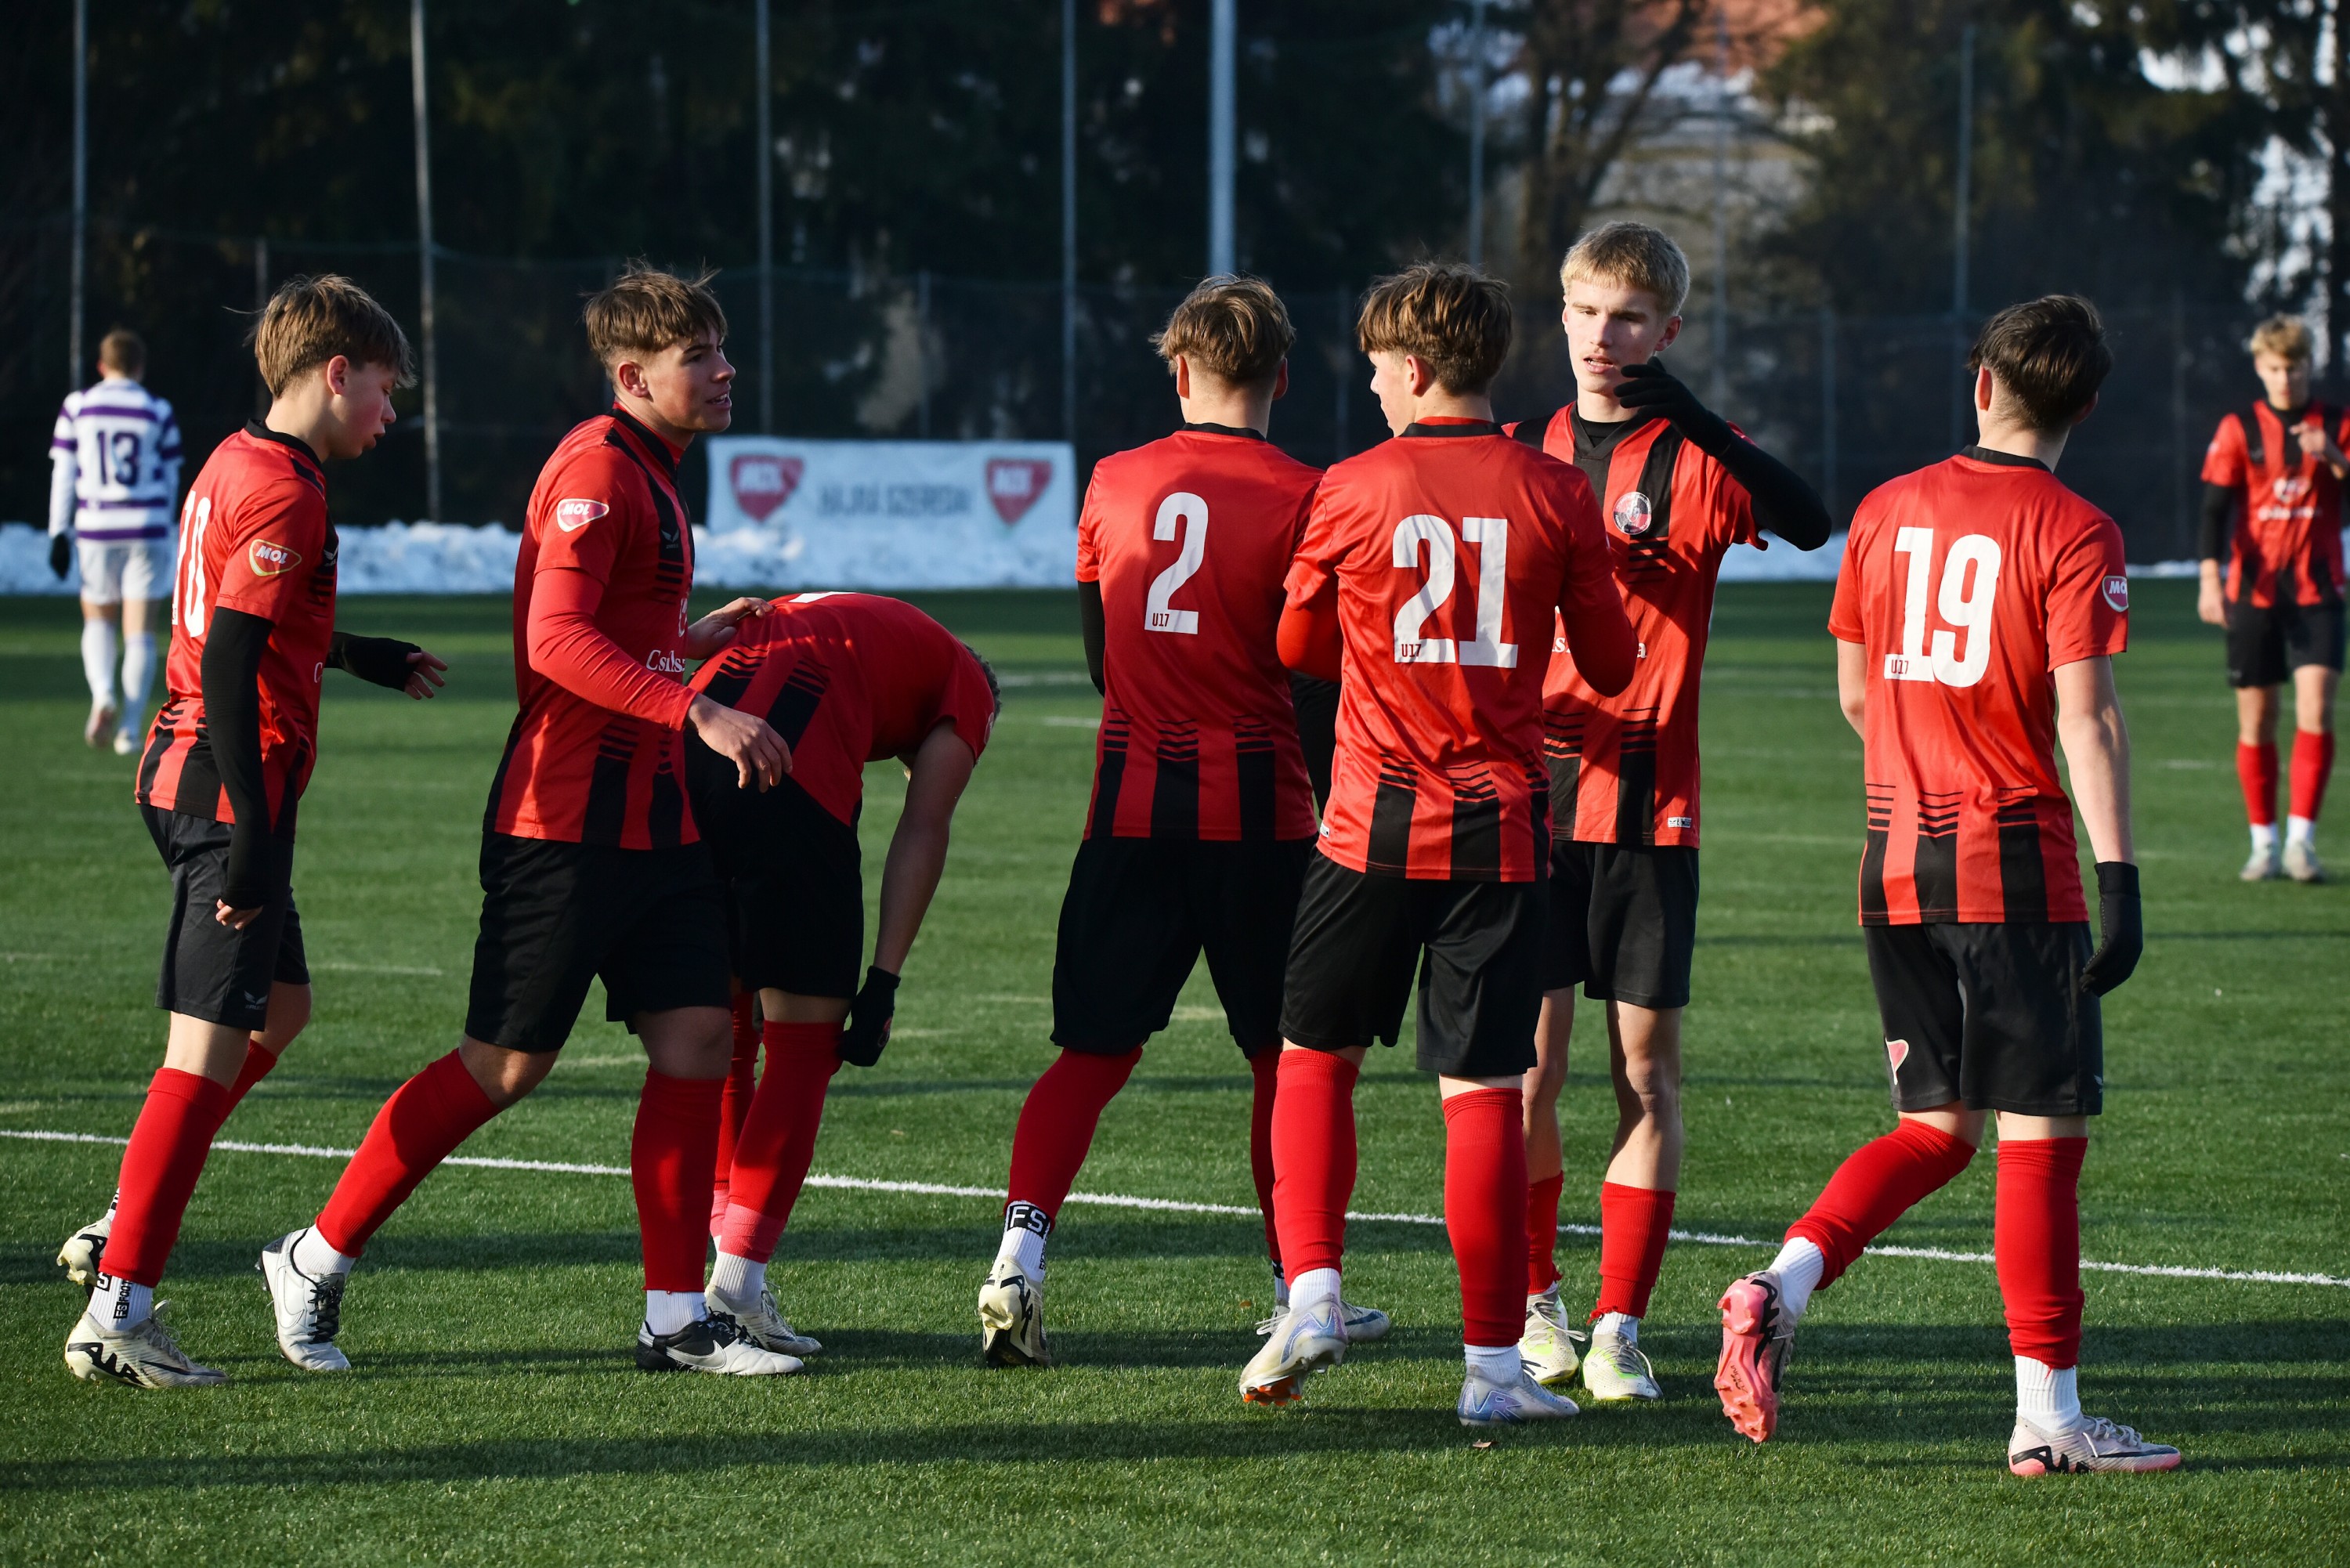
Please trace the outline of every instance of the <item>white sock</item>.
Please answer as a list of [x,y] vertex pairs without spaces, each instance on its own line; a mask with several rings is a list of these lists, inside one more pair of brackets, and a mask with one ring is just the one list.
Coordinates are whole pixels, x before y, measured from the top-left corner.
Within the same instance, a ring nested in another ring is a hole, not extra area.
[[115,628],[111,622],[102,619],[85,619],[82,626],[81,643],[82,660],[94,707],[113,705],[115,701]]
[[2019,1417],[2049,1435],[2063,1435],[2086,1424],[2078,1402],[2075,1366],[2059,1370],[2031,1357],[2018,1355],[2015,1361]]
[[291,1248],[291,1261],[297,1271],[307,1278],[318,1281],[333,1274],[348,1273],[357,1261],[356,1257],[340,1253],[326,1241],[315,1226],[306,1229],[298,1234]]
[[717,1253],[710,1282],[710,1289],[726,1295],[734,1301],[755,1303],[766,1286],[766,1264],[721,1251]]
[[1291,1299],[1291,1289],[1281,1264],[1276,1262],[1272,1264],[1274,1304],[1277,1312],[1287,1311]]
[[1334,1268],[1306,1270],[1289,1282],[1290,1310],[1304,1313],[1326,1302],[1336,1307],[1340,1299],[1340,1271]]
[[1518,1347],[1513,1344],[1499,1347],[1464,1345],[1464,1357],[1470,1371],[1504,1387],[1514,1386],[1520,1379],[1523,1365]]
[[2257,854],[2273,853],[2278,846],[2278,830],[2275,823],[2264,824],[2251,824],[2250,829],[2252,851]]
[[706,1315],[703,1292],[672,1292],[647,1290],[646,1294],[645,1324],[656,1337],[677,1333]]
[[1782,1305],[1791,1319],[1799,1319],[1807,1307],[1809,1299],[1825,1272],[1825,1257],[1816,1244],[1805,1238],[1794,1238],[1785,1242],[1769,1268],[1781,1278]]
[[2288,815],[2286,836],[2286,842],[2314,845],[2314,829],[2316,825],[2314,819],[2297,815]]
[[1055,1222],[1053,1217],[1035,1204],[1023,1200],[1008,1203],[1004,1212],[1004,1226],[996,1260],[997,1265],[1011,1262],[1032,1282],[1042,1282],[1045,1271],[1045,1244]]
[[101,1275],[88,1309],[89,1315],[109,1329],[120,1331],[144,1322],[153,1312],[153,1291],[151,1286],[134,1283],[120,1277]]
[[1627,1314],[1610,1312],[1600,1316],[1592,1326],[1592,1333],[1595,1338],[1603,1334],[1617,1336],[1626,1344],[1637,1345],[1640,1319]]
[[142,727],[154,670],[157,641],[153,632],[125,633],[121,674],[123,699],[121,724],[125,732],[136,732]]

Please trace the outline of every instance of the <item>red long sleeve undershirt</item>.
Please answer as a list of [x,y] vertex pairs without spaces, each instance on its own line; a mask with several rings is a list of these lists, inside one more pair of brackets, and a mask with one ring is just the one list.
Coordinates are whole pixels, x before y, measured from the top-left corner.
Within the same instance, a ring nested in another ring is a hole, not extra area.
[[527,650],[532,670],[592,703],[675,730],[682,729],[694,694],[680,682],[654,673],[616,644],[593,620],[606,587],[585,572],[556,567],[535,574],[526,628]]

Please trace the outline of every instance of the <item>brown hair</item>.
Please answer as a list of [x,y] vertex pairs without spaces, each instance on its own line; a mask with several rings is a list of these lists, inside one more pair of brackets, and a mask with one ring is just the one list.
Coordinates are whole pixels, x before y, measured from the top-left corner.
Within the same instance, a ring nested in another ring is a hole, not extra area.
[[414,360],[408,342],[395,319],[360,286],[343,275],[330,275],[292,277],[276,288],[248,335],[264,380],[273,396],[279,395],[296,377],[341,355],[353,364],[389,367],[397,372],[397,385],[410,385],[414,379]]
[[2254,329],[2250,341],[2250,350],[2255,355],[2265,353],[2276,355],[2294,363],[2305,362],[2313,357],[2315,337],[2308,325],[2299,317],[2287,314],[2277,314],[2264,320]]
[[1456,396],[1483,393],[1498,373],[1510,349],[1513,324],[1506,284],[1464,264],[1422,262],[1375,281],[1364,298],[1357,325],[1358,346],[1367,354],[1395,350],[1419,358],[1433,369],[1440,387]]
[[109,331],[99,342],[98,363],[103,371],[136,378],[143,374],[146,362],[145,347],[140,337],[130,329],[118,327]]
[[2100,316],[2092,302],[2078,296],[2053,295],[2005,307],[1984,324],[1969,358],[1969,370],[1991,369],[2002,395],[2034,430],[2060,430],[2077,421],[2089,407],[2112,367],[2112,355],[2105,341]]
[[650,355],[677,345],[691,343],[710,333],[723,343],[728,329],[725,316],[709,284],[717,274],[708,270],[689,280],[637,259],[619,277],[588,299],[583,314],[591,352],[608,368],[632,355]]
[[1596,227],[1580,238],[1561,261],[1560,277],[1563,289],[1576,281],[1607,282],[1652,294],[1668,317],[1679,314],[1690,287],[1690,267],[1685,253],[1669,234],[1652,225],[1628,221],[1614,221]]
[[1222,275],[1203,279],[1174,310],[1163,329],[1150,339],[1153,348],[1170,365],[1178,355],[1188,357],[1194,369],[1233,386],[1258,387],[1273,380],[1296,337],[1283,302],[1268,284],[1254,276]]

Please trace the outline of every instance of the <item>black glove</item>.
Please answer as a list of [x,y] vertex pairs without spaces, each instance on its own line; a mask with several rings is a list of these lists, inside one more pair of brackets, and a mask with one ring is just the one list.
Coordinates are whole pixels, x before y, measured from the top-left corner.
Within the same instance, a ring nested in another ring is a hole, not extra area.
[[1616,400],[1626,408],[1661,414],[1700,450],[1717,457],[1736,437],[1727,421],[1705,408],[1688,386],[1673,376],[1658,359],[1622,367],[1625,379],[1616,390]]
[[62,581],[68,575],[71,555],[72,536],[69,533],[60,533],[51,536],[49,547],[49,564],[54,574]]
[[2101,862],[2095,866],[2098,888],[2101,940],[2083,971],[2081,985],[2088,994],[2102,996],[2128,980],[2142,956],[2144,941],[2137,867],[2127,862]]
[[332,634],[328,663],[370,683],[397,691],[405,689],[412,672],[410,657],[422,650],[418,645],[393,639],[357,636],[338,631]]
[[842,1061],[863,1068],[876,1065],[888,1041],[899,977],[876,967],[869,967],[864,984],[854,1000],[839,1042],[838,1053]]

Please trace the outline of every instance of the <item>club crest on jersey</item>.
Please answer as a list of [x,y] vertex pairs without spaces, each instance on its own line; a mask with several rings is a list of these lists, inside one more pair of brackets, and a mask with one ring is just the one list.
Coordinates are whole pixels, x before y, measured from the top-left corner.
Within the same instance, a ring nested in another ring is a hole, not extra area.
[[1049,460],[1022,459],[990,459],[985,465],[984,478],[987,495],[1001,520],[1008,526],[1016,524],[1043,495],[1050,482],[1053,465]]
[[1890,1071],[1897,1075],[1910,1051],[1909,1044],[1905,1040],[1887,1040],[1886,1044]]
[[2104,578],[2102,592],[2106,600],[2116,612],[2126,612],[2129,607],[2129,591],[2126,576],[2119,575],[2109,575]]
[[1627,537],[1638,537],[1648,532],[1652,524],[1653,509],[1649,499],[1640,491],[1629,491],[1619,497],[1614,505],[1612,520],[1617,530]]
[[555,511],[555,519],[559,528],[567,534],[576,531],[588,523],[608,514],[609,506],[607,503],[588,499],[565,499],[559,501]]
[[256,576],[270,576],[281,574],[300,565],[303,558],[299,553],[285,545],[267,540],[254,540],[248,547],[248,560],[251,569]]

